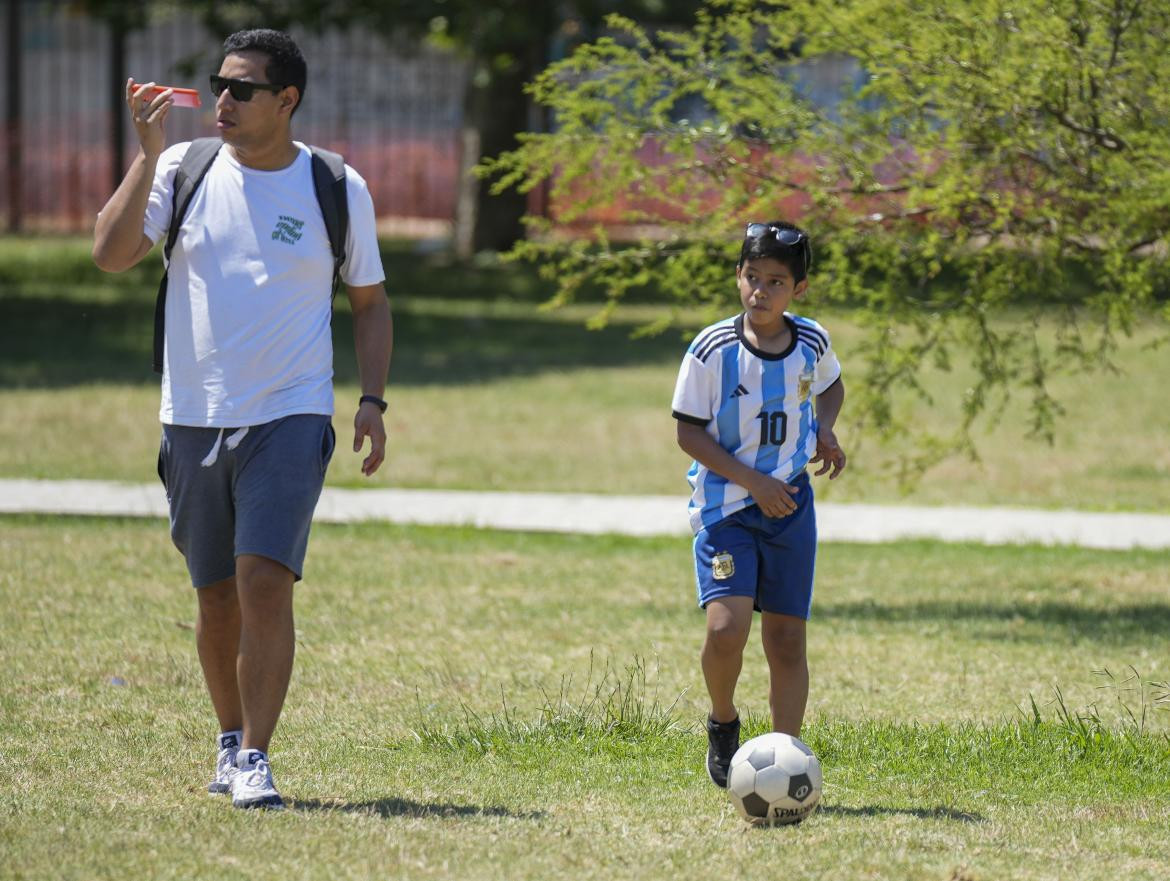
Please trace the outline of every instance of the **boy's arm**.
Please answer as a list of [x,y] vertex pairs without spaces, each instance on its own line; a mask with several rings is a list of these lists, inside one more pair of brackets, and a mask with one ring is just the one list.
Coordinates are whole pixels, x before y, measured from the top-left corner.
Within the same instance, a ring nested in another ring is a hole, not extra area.
[[818,424],[816,455],[810,460],[810,464],[820,462],[823,466],[814,473],[818,476],[829,472],[829,480],[836,478],[846,466],[846,456],[839,444],[833,429],[844,402],[845,391],[843,382],[839,377],[831,386],[816,397],[815,405]]
[[796,505],[792,497],[798,489],[743,464],[719,445],[703,426],[677,419],[677,440],[681,449],[701,464],[722,477],[747,489],[765,515],[776,518],[787,516],[796,510]]

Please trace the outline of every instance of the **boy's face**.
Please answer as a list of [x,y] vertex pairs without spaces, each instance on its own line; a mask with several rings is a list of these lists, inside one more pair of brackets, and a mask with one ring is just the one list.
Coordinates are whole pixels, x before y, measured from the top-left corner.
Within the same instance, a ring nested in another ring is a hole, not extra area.
[[751,323],[758,328],[779,327],[783,321],[783,314],[789,307],[793,300],[799,298],[807,288],[807,278],[796,284],[791,272],[785,264],[773,258],[757,258],[745,261],[736,274],[741,303]]

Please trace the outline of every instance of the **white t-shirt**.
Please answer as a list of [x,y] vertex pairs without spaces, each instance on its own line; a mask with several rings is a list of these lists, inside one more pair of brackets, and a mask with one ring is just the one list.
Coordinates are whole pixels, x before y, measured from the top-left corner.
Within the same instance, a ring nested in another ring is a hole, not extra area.
[[[165,424],[228,428],[259,425],[291,414],[333,414],[331,329],[333,256],[313,183],[309,148],[298,142],[300,154],[290,166],[273,172],[242,167],[226,145],[222,147],[188,206],[169,262],[160,420]],[[373,203],[363,178],[346,165],[349,225],[341,277],[347,285],[362,286],[383,282],[384,275],[377,244]],[[173,179],[189,143],[170,146],[159,159],[145,217],[145,234],[154,242],[165,238],[171,220]]]
[[[758,350],[744,337],[742,314],[711,325],[698,334],[683,359],[672,402],[674,418],[704,427],[716,442],[742,463],[782,481],[789,481],[803,470],[816,451],[817,426],[813,399],[838,381],[842,371],[825,329],[812,319],[785,313],[792,337],[788,350],[774,354]],[[755,502],[746,489],[694,461],[687,477],[694,492],[689,506],[691,527],[697,533]]]

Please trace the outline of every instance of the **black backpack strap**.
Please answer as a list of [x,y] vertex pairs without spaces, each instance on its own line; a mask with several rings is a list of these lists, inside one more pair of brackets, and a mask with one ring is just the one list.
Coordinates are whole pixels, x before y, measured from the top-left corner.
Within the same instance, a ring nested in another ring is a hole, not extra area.
[[348,229],[348,208],[345,163],[339,154],[316,147],[311,147],[313,180],[317,198],[327,231],[334,260],[333,285],[332,289],[335,294],[340,281],[340,271],[345,259],[345,247]]
[[171,220],[164,248],[164,257],[166,262],[156,298],[153,349],[153,368],[156,373],[162,373],[165,332],[165,309],[170,256],[178,236],[181,225],[193,196],[212,164],[223,142],[217,137],[193,140],[178,168],[174,179]]

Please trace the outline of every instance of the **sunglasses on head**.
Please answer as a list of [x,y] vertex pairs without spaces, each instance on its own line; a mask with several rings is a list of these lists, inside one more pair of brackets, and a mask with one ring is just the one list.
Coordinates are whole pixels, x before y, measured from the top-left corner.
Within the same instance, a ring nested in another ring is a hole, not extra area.
[[778,243],[786,247],[802,246],[805,273],[811,268],[812,258],[811,242],[806,234],[800,230],[772,225],[758,222],[750,222],[746,225],[745,238],[758,239],[770,233],[774,236]]
[[243,80],[222,77],[217,75],[210,75],[210,88],[213,95],[217,98],[222,94],[225,89],[229,91],[232,98],[240,102],[250,102],[256,90],[262,90],[276,94],[286,87],[270,83],[259,83]]
[[745,237],[759,238],[771,232],[780,243],[787,246],[794,246],[806,240],[806,235],[800,230],[785,228],[758,222],[747,223]]

